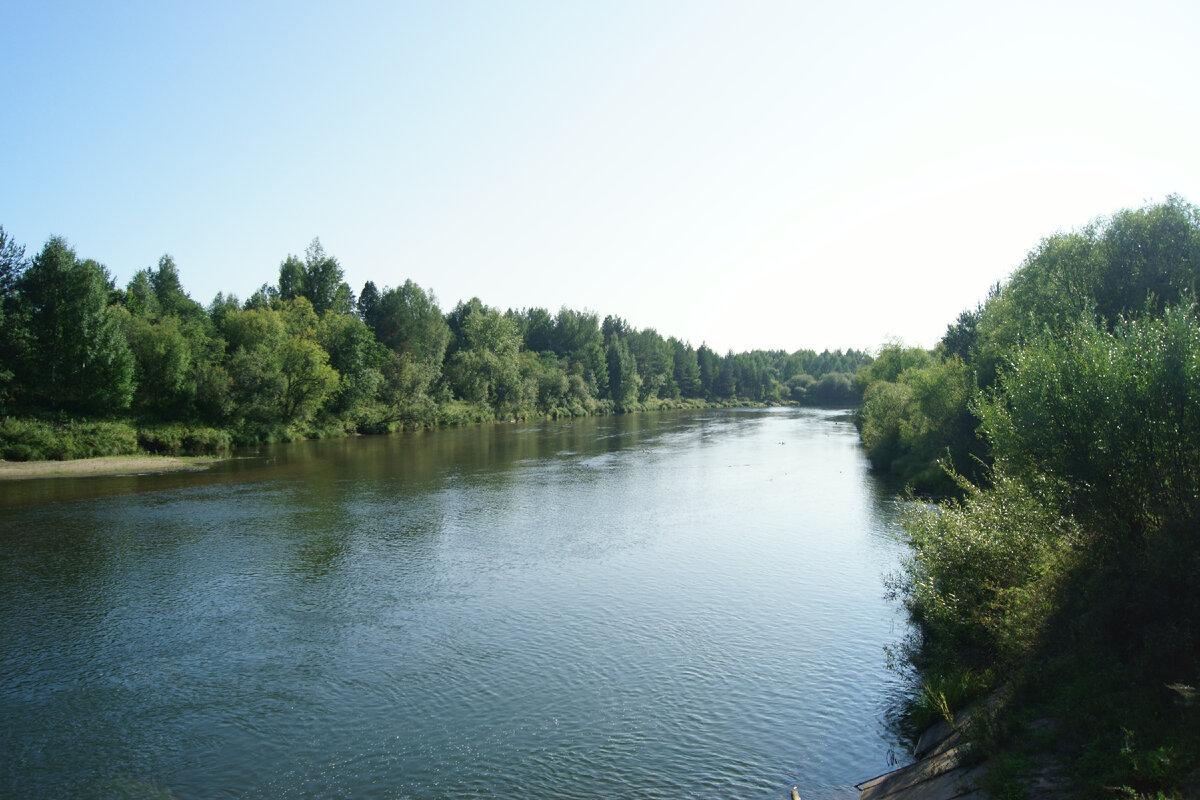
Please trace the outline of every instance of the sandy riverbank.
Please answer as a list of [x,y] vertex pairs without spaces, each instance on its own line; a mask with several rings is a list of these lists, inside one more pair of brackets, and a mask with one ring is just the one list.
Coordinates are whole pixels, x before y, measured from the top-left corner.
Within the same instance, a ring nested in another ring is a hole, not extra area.
[[146,455],[129,455],[58,461],[44,461],[12,462],[0,460],[0,480],[15,480],[39,478],[105,476],[203,470],[222,459],[213,457],[185,457]]

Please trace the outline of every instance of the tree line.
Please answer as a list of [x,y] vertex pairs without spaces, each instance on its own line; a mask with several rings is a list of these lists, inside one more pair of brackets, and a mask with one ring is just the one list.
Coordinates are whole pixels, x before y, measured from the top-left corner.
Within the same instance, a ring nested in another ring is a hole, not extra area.
[[221,429],[241,443],[347,432],[373,433],[433,425],[538,417],[555,418],[703,404],[796,402],[844,406],[856,402],[851,376],[871,357],[860,351],[757,351],[722,355],[649,329],[637,330],[618,317],[562,308],[554,314],[543,308],[500,311],[472,297],[444,313],[432,292],[409,281],[395,288],[367,282],[355,296],[338,261],[314,239],[302,257],[289,254],[279,266],[277,282],[263,285],[244,301],[221,292],[205,307],[184,292],[178,267],[168,254],[118,288],[104,265],[78,255],[65,239],[53,236],[32,258],[0,227],[0,413],[57,419],[126,417],[145,427],[177,424]]
[[[856,378],[865,398],[857,418],[872,464],[918,491],[951,496],[935,507],[919,506],[905,521],[912,552],[891,585],[913,622],[913,635],[895,651],[915,681],[911,718],[918,724],[952,713],[1002,688],[1005,699],[972,725],[974,743],[992,762],[988,786],[996,796],[1019,796],[1025,771],[1049,751],[1063,764],[1075,796],[1190,797],[1200,757],[1200,727],[1194,706],[1200,671],[1200,318],[1195,292],[1200,279],[1200,209],[1174,197],[1161,204],[1118,212],[1076,231],[1050,235],[979,305],[961,313],[932,352],[890,343]],[[1050,737],[1029,726],[1037,719]]]

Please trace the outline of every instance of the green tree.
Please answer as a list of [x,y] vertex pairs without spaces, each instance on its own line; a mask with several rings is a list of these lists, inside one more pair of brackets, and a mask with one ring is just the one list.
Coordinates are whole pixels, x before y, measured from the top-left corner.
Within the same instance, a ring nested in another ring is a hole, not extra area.
[[189,408],[195,391],[191,348],[177,317],[170,316],[155,321],[143,316],[134,316],[125,311],[123,328],[134,358],[136,388],[133,399],[133,407],[162,416],[179,417]]
[[1096,529],[1139,534],[1171,520],[1195,519],[1200,509],[1200,325],[1194,305],[1167,308],[1162,317],[1122,322],[1111,332],[1094,320],[1082,319],[1064,339],[1060,334],[1041,336],[1019,351],[1001,377],[999,394],[980,404],[980,414],[998,463],[1054,499],[1055,503]]
[[136,272],[127,285],[124,293],[123,300],[125,306],[133,316],[141,318],[156,317],[161,314],[161,308],[156,294],[151,283],[149,269],[141,269]]
[[823,375],[805,388],[805,399],[811,403],[826,407],[845,407],[854,405],[861,399],[854,390],[852,378],[844,373],[830,372]]
[[666,340],[651,327],[640,331],[631,331],[625,339],[635,360],[640,381],[638,398],[641,403],[653,398],[671,398],[678,397],[679,391],[673,377],[674,367],[673,350]]
[[561,358],[566,358],[570,364],[569,373],[578,376],[584,382],[589,399],[581,402],[589,403],[591,398],[599,398],[607,396],[609,390],[605,343],[598,315],[589,311],[578,312],[563,306],[554,318],[553,344],[552,349]]
[[305,258],[302,263],[297,256],[290,255],[281,263],[278,287],[278,296],[285,301],[304,296],[309,300],[318,316],[323,316],[328,313],[350,314],[354,309],[354,298],[349,286],[344,280],[343,271],[337,259],[327,253],[318,239],[314,238],[305,251]]
[[315,312],[305,299],[296,299],[284,304],[283,309],[258,308],[230,312],[225,315],[221,329],[229,351],[226,367],[232,386],[233,413],[238,425],[254,429],[302,424],[312,418],[338,387],[340,376],[329,364],[328,355],[315,340]]
[[385,289],[379,299],[371,319],[366,320],[373,328],[378,342],[428,369],[441,364],[450,341],[451,330],[437,304],[436,297],[408,279],[402,287]]
[[308,420],[320,410],[326,399],[338,389],[340,376],[329,364],[329,356],[314,339],[290,335],[284,340],[280,354],[280,370],[283,380],[282,403],[282,420],[288,424],[302,423]]
[[112,286],[104,268],[92,260],[81,261],[63,238],[52,237],[16,283],[20,323],[28,335],[20,377],[30,402],[50,408],[92,413],[108,413],[129,407],[133,391],[134,361],[115,314],[107,305]]
[[373,399],[383,380],[381,368],[388,358],[388,350],[377,342],[372,332],[362,320],[352,315],[330,314],[321,319],[316,330],[317,341],[328,354],[330,366],[340,374],[341,380],[330,406],[331,410],[341,413],[348,413]]
[[525,349],[534,353],[553,352],[557,355],[561,355],[556,347],[555,322],[554,318],[546,308],[531,308],[515,315],[515,320],[519,326]]
[[377,324],[377,316],[380,299],[380,292],[373,281],[367,281],[364,285],[356,302],[356,309],[360,318],[373,330]]
[[609,334],[607,351],[608,377],[610,394],[615,410],[621,412],[635,410],[642,379],[638,374],[636,361],[632,354],[626,341],[613,332]]
[[738,386],[737,381],[736,366],[733,360],[733,354],[731,350],[717,362],[716,373],[713,379],[712,393],[714,398],[727,400],[734,399],[737,395]]
[[0,299],[9,297],[27,266],[27,262],[25,258],[25,246],[17,244],[15,240],[0,225]]
[[700,367],[696,352],[691,346],[672,337],[668,341],[672,348],[672,361],[673,379],[683,397],[690,398],[702,397],[702,389],[700,377]]
[[451,329],[437,304],[436,297],[408,279],[402,287],[385,289],[364,313],[364,320],[372,329],[379,343],[390,350],[393,355],[383,366],[385,403],[392,409],[391,416],[399,415],[407,421],[416,413],[421,420],[426,419],[430,402],[427,398],[442,374],[443,363],[451,340]]
[[23,332],[18,329],[19,318],[11,318],[15,310],[17,284],[27,265],[24,246],[18,245],[0,225],[0,412],[5,409],[15,387],[14,383],[16,362],[23,349]]
[[520,363],[519,358],[521,339],[517,325],[509,318],[495,310],[482,305],[477,298],[467,303],[460,303],[451,315],[458,325],[457,348],[446,364],[446,378],[455,395],[471,402],[489,406],[499,415],[506,416],[514,411],[521,397]]
[[162,313],[193,320],[203,316],[204,310],[200,304],[190,298],[183,289],[178,270],[171,255],[162,255],[156,268],[148,272],[148,280],[157,300],[157,304]]
[[716,385],[720,363],[720,357],[703,342],[696,352],[699,372],[700,385],[703,397],[710,400],[716,397]]
[[[959,358],[941,360],[918,358],[892,381],[878,380],[869,383],[858,416],[863,443],[873,467],[886,472],[918,491],[941,494],[955,491],[956,484],[947,469],[976,480],[981,477],[981,468],[987,461],[982,442],[975,434],[977,420],[969,408],[975,389],[970,371]],[[897,363],[890,355],[887,363]]]

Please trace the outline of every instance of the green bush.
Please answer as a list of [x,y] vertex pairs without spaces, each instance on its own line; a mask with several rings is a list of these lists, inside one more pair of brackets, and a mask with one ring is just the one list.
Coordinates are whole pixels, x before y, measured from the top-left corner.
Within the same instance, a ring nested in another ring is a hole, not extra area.
[[[976,405],[996,458],[992,487],[968,490],[965,499],[915,511],[905,522],[912,550],[891,588],[903,600],[916,632],[902,652],[926,691],[913,705],[927,717],[930,709],[952,705],[967,677],[990,670],[1015,686],[1023,699],[1006,715],[1048,716],[1062,721],[1059,745],[1077,754],[1069,769],[1086,796],[1103,796],[1114,786],[1134,797],[1177,788],[1200,763],[1200,736],[1195,709],[1172,706],[1171,685],[1193,690],[1200,672],[1200,557],[1195,538],[1200,511],[1200,320],[1193,305],[1165,309],[1162,316],[1107,325],[1084,319],[1063,335],[1038,336],[1011,356],[993,394]],[[998,745],[1006,757],[1022,750],[1020,736]]]
[[0,456],[7,460],[18,461],[45,460],[51,458],[50,453],[58,450],[58,438],[50,424],[28,419],[5,418],[0,424]]
[[114,455],[125,455],[139,452],[136,430],[124,422],[78,420],[66,422],[54,422],[42,420],[7,418],[0,422],[0,456],[11,461],[45,460],[63,460]]
[[1167,308],[1162,317],[1119,324],[1113,333],[1091,319],[1079,322],[1068,337],[1045,336],[1019,351],[1001,377],[1001,390],[992,400],[980,404],[979,412],[997,458],[1028,479],[1042,479],[1057,501],[1099,530],[1147,531],[1170,519],[1195,518],[1200,511],[1200,325],[1194,306]]
[[151,453],[169,455],[222,455],[228,453],[232,447],[233,437],[228,431],[206,427],[195,427],[178,424],[143,427],[138,430],[138,441],[142,448]]
[[889,582],[893,595],[902,599],[917,632],[910,656],[922,668],[944,661],[975,670],[1014,664],[1032,648],[1053,607],[1055,580],[1072,545],[1082,537],[1076,524],[1039,500],[1024,484],[1000,474],[990,490],[972,489],[965,500],[914,508],[904,520],[910,547],[900,573]]
[[453,426],[491,422],[495,420],[495,414],[491,407],[480,403],[470,403],[458,400],[442,404],[438,409],[436,419],[438,426]]

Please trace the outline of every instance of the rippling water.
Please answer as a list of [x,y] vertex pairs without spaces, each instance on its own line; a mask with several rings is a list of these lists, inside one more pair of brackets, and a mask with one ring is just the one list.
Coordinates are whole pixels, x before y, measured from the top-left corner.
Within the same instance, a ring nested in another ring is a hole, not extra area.
[[0,796],[112,798],[778,798],[797,784],[807,799],[856,797],[851,785],[889,768],[885,710],[900,687],[884,667],[883,645],[900,637],[898,616],[884,600],[881,579],[898,557],[894,505],[868,476],[853,426],[835,413],[791,409],[638,415],[576,422],[485,427],[270,447],[202,474],[0,484],[0,729]]

